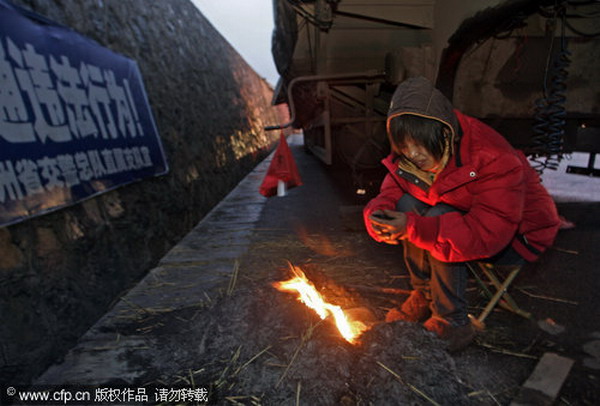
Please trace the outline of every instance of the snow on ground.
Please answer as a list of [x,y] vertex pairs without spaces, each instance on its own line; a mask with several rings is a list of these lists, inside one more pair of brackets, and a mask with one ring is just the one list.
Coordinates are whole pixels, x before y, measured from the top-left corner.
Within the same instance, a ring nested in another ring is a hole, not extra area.
[[[594,177],[590,176],[566,173],[567,166],[588,167],[589,153],[575,152],[563,159],[556,171],[550,170],[545,170],[542,176],[543,183],[550,193],[556,202],[596,202],[600,201],[600,177]],[[595,168],[600,170],[600,158],[595,163]]]

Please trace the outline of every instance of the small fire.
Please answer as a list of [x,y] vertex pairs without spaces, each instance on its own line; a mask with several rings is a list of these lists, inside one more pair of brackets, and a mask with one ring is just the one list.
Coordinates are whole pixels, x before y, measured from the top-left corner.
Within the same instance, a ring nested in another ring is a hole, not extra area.
[[286,292],[298,292],[298,301],[300,301],[315,311],[322,320],[331,315],[333,316],[336,326],[343,338],[352,344],[358,343],[358,339],[362,333],[369,328],[363,322],[356,320],[350,320],[340,306],[334,305],[326,302],[322,295],[318,292],[314,285],[305,275],[301,269],[290,264],[290,268],[294,276],[290,280],[277,282],[272,285],[277,289]]

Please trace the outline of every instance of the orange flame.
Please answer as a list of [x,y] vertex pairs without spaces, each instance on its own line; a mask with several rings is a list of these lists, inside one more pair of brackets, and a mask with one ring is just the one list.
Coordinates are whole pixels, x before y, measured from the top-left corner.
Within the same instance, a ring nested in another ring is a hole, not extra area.
[[298,300],[306,305],[317,313],[321,319],[325,319],[327,316],[332,315],[336,326],[343,338],[352,344],[358,343],[358,339],[363,332],[367,330],[367,326],[363,322],[356,320],[350,321],[340,306],[335,305],[328,303],[318,291],[314,285],[305,275],[301,269],[290,264],[290,269],[294,275],[291,279],[274,283],[273,286],[280,291],[289,292],[298,292]]

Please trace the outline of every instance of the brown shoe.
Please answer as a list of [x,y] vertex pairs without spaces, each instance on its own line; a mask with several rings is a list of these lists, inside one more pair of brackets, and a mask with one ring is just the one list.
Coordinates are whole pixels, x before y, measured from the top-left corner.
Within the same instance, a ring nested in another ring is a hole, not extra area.
[[440,338],[448,343],[448,351],[453,352],[461,350],[468,346],[473,340],[476,334],[475,330],[470,323],[459,326],[454,326],[448,321],[439,317],[431,316],[423,325],[426,329],[435,333]]
[[390,309],[386,315],[386,322],[391,322],[401,320],[414,323],[423,321],[430,317],[431,313],[429,306],[430,302],[420,290],[412,290],[410,295],[407,299],[398,310],[397,308]]

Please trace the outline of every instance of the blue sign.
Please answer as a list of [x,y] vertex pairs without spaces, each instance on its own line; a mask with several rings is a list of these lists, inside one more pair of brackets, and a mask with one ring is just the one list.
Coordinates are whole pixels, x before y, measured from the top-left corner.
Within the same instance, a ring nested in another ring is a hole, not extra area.
[[168,165],[147,98],[140,72],[135,61],[115,53],[78,33],[0,0],[0,227],[67,206],[123,185],[149,177],[162,175],[168,172]]

